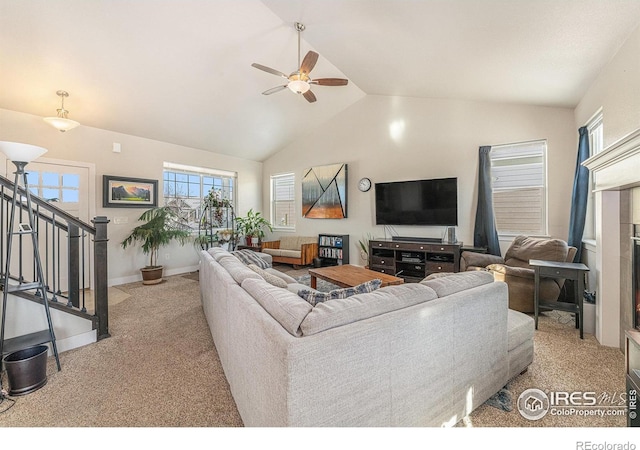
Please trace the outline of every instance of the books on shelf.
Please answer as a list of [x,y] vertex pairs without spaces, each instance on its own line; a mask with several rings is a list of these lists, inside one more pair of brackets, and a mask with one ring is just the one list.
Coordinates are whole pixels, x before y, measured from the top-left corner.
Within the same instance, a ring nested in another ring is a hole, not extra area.
[[342,248],[342,244],[343,242],[342,237],[338,236],[320,236],[319,241],[319,245],[321,246],[334,247]]
[[343,255],[343,253],[342,249],[338,248],[324,247],[320,247],[319,250],[319,256],[323,258],[325,258],[342,259]]

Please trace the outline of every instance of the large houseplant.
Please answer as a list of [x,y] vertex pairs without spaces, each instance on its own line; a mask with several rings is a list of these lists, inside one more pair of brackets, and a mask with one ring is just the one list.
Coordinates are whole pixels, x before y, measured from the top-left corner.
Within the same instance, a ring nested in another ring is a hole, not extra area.
[[121,244],[124,249],[135,243],[140,243],[143,253],[149,255],[149,264],[145,267],[141,269],[143,280],[143,284],[156,284],[162,282],[163,266],[158,264],[158,252],[161,246],[165,246],[175,240],[183,245],[190,236],[190,232],[185,227],[180,225],[178,215],[170,207],[164,206],[152,208],[146,211],[139,217],[138,221],[144,221],[145,223],[134,228],[126,239]]
[[272,227],[269,221],[262,216],[260,212],[255,212],[251,208],[245,217],[236,217],[236,226],[239,233],[245,236],[247,245],[258,245],[260,241],[265,235],[265,229],[273,231]]

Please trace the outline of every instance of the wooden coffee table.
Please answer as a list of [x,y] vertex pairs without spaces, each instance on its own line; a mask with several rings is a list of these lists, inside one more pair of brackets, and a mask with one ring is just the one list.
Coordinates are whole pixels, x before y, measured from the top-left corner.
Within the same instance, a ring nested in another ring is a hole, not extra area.
[[309,269],[311,288],[317,289],[317,278],[321,279],[337,285],[344,288],[356,286],[362,283],[376,279],[382,279],[382,286],[395,285],[401,284],[405,281],[401,278],[385,274],[353,265],[339,265],[327,267]]

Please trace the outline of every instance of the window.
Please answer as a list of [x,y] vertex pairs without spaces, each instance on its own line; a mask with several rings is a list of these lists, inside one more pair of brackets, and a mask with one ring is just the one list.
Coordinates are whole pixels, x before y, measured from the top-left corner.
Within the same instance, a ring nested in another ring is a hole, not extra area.
[[271,176],[271,222],[274,229],[294,230],[296,222],[295,203],[295,175],[291,173]]
[[[602,110],[599,110],[590,121],[586,124],[589,135],[589,142],[590,156],[594,156],[603,150],[604,143],[603,130],[603,117]],[[583,234],[583,239],[591,240],[595,239],[595,194],[593,189],[595,182],[593,175],[591,174],[589,178],[589,195],[587,201],[587,205],[585,222],[585,226]]]
[[31,193],[49,201],[67,203],[79,203],[80,176],[77,174],[68,173],[28,171],[27,177]]
[[491,160],[494,211],[498,233],[502,235],[516,235],[520,234],[547,236],[546,191],[546,140],[521,143],[494,146],[490,152]]
[[199,222],[204,206],[204,199],[212,190],[219,199],[229,199],[233,206],[236,202],[236,173],[218,170],[174,164],[165,162],[163,176],[163,188],[164,204],[175,208],[185,223],[194,231],[199,231]]

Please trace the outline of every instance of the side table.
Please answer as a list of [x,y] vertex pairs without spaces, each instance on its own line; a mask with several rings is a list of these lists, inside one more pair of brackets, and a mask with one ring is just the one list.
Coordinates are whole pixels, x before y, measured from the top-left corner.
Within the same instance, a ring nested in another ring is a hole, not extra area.
[[[574,313],[576,314],[576,326],[580,331],[580,338],[583,339],[583,303],[584,281],[584,273],[589,271],[588,267],[581,263],[575,263],[535,260],[530,260],[529,264],[533,267],[535,274],[534,305],[535,321],[535,329],[538,329],[538,316],[540,307]],[[539,286],[541,277],[554,278],[562,278],[577,281],[577,287],[575,290],[575,303],[563,302],[539,302]]]

